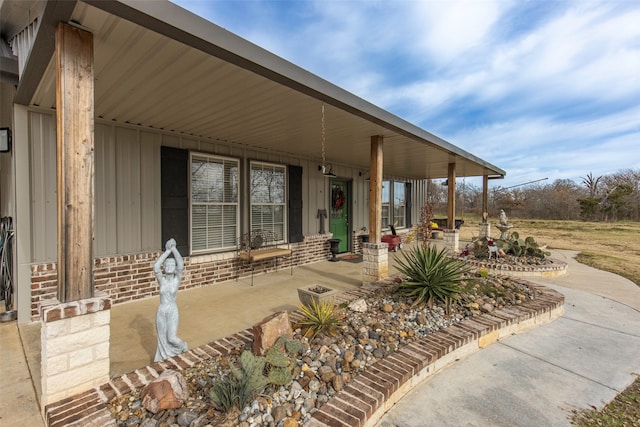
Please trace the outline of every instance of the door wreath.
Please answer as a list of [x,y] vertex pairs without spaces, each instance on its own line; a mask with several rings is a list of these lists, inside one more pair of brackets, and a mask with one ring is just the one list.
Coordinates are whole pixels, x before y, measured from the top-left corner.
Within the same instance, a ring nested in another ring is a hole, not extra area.
[[334,186],[332,190],[332,206],[333,210],[338,211],[343,209],[344,207],[345,198],[344,193],[341,186]]

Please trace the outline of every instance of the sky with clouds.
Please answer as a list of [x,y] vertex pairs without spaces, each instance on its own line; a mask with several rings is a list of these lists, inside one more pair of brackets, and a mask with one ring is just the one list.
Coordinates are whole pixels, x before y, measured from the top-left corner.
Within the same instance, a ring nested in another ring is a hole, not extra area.
[[589,173],[599,176],[627,169],[640,169],[640,0],[532,0],[352,1],[346,0],[292,1],[224,0],[207,1],[173,0],[177,4],[339,86],[507,171],[507,179],[491,184],[506,187],[546,178],[550,183],[557,179],[570,179],[578,182]]

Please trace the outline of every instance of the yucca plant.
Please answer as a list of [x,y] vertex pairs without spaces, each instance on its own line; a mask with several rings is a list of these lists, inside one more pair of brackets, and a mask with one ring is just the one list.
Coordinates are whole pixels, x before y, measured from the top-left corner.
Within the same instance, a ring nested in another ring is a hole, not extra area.
[[313,298],[310,305],[300,305],[299,309],[302,313],[304,317],[299,322],[301,326],[305,329],[304,336],[311,340],[321,333],[326,333],[335,336],[337,329],[343,325],[344,316],[339,306],[335,305],[332,301],[324,301],[318,302]]
[[438,250],[431,247],[417,246],[403,253],[403,259],[397,259],[397,267],[400,272],[409,277],[409,280],[399,285],[396,291],[402,295],[412,298],[414,306],[422,302],[427,303],[431,308],[436,300],[444,302],[448,307],[450,303],[461,291],[461,284],[464,279],[464,274],[469,272],[470,268],[462,261],[447,256],[446,249]]

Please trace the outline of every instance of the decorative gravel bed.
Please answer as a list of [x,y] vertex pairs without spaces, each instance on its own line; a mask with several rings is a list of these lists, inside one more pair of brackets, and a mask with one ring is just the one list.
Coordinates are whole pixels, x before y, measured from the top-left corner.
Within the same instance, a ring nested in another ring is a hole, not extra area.
[[[303,352],[296,359],[293,373],[295,380],[286,387],[269,386],[250,405],[234,413],[224,414],[210,401],[209,390],[214,382],[230,374],[230,365],[237,365],[240,353],[251,348],[238,348],[228,356],[212,358],[184,370],[183,374],[189,387],[190,397],[180,409],[162,411],[154,415],[141,406],[140,390],[113,399],[108,405],[119,426],[140,426],[144,427],[185,426],[195,427],[208,426],[281,426],[288,427],[302,425],[310,419],[312,413],[369,366],[402,346],[469,317],[535,299],[539,292],[530,288],[515,278],[490,276],[485,278],[474,277],[475,281],[468,283],[465,290],[447,313],[444,306],[438,305],[430,308],[423,304],[413,307],[410,300],[400,298],[390,291],[402,280],[398,278],[363,298],[367,309],[362,313],[344,306],[345,322],[335,336],[321,335],[310,341],[303,337],[300,328],[294,330],[294,337],[303,341]],[[299,319],[299,313],[293,313],[292,319]]]

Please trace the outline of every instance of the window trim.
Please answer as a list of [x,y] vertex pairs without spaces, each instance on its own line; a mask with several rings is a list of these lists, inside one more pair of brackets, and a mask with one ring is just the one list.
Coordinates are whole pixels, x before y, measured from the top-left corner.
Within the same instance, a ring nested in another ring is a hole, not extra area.
[[394,214],[392,216],[390,212],[390,215],[393,219],[393,225],[396,220],[395,210],[396,212],[396,194],[395,196],[396,188],[397,183],[402,187],[403,193],[403,201],[402,205],[404,208],[403,225],[396,227],[399,228],[406,228],[407,224],[407,207],[406,186],[406,182],[402,181],[393,181],[393,203],[391,212]]
[[288,193],[288,179],[289,181],[287,165],[283,164],[254,159],[249,160],[247,186],[248,186],[248,193],[247,197],[248,203],[248,230],[251,231],[253,222],[253,210],[252,208],[254,204],[252,200],[251,189],[253,165],[257,164],[260,165],[264,165],[282,169],[284,178],[283,187],[283,194],[284,198],[282,203],[256,203],[256,205],[265,205],[282,206],[283,222],[283,232],[282,239],[274,242],[280,244],[288,242],[288,213],[287,209]]
[[382,208],[388,205],[389,224],[381,229],[386,230],[390,230],[395,221],[395,184],[402,184],[404,187],[404,204],[405,210],[404,221],[404,225],[396,227],[399,229],[403,229],[407,228],[408,220],[407,216],[408,214],[408,206],[406,186],[407,186],[407,181],[394,180],[390,179],[383,179],[382,184],[383,186],[387,184],[389,185],[389,202],[381,201]]
[[[240,231],[241,223],[240,219],[242,178],[241,168],[242,162],[240,158],[225,156],[211,153],[189,150],[189,163],[188,167],[189,173],[189,177],[188,181],[189,187],[189,249],[191,255],[200,255],[210,253],[217,253],[228,252],[232,250],[236,250],[240,235]],[[236,163],[238,169],[237,180],[237,198],[235,203],[219,203],[218,206],[232,205],[236,205],[236,216],[235,220],[236,228],[236,232],[234,238],[234,244],[231,246],[225,246],[218,248],[193,249],[193,244],[194,240],[193,235],[193,209],[194,203],[192,191],[193,189],[193,168],[192,170],[194,156],[227,161],[231,161]]]

